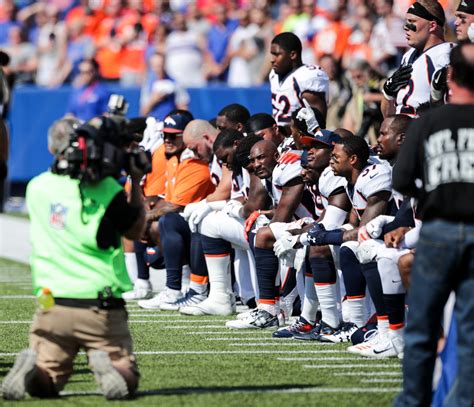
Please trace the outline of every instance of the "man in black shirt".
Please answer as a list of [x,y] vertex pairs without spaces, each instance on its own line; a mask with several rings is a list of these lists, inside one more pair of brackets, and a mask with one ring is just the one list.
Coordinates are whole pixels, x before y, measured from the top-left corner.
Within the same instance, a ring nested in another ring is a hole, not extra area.
[[450,103],[423,114],[409,129],[393,174],[393,188],[404,194],[418,198],[419,210],[423,223],[414,263],[408,300],[410,314],[405,336],[404,373],[403,391],[395,402],[395,406],[421,406],[430,405],[432,393],[432,380],[440,322],[444,306],[452,290],[456,292],[457,345],[458,363],[457,381],[444,405],[474,406],[474,344],[474,209],[472,201],[474,191],[474,44],[463,44],[451,51],[448,86],[451,92]]

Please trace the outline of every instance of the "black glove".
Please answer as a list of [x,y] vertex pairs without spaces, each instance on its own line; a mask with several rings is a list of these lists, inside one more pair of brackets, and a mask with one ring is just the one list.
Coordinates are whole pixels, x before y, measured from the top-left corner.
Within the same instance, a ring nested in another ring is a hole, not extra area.
[[411,78],[411,74],[413,69],[411,64],[402,66],[392,74],[392,75],[385,83],[383,87],[383,91],[386,97],[391,98],[395,98],[399,90],[406,86]]
[[431,87],[431,97],[433,101],[441,101],[444,97],[447,90],[447,66],[442,68],[435,72],[432,78]]

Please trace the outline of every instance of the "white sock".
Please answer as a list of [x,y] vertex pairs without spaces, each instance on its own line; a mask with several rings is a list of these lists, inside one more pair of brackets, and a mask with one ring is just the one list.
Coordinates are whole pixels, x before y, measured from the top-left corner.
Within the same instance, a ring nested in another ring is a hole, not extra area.
[[228,294],[232,293],[231,281],[230,268],[230,255],[218,256],[210,256],[206,255],[205,258],[209,276],[210,292],[209,296],[211,297],[216,294]]
[[365,302],[366,301],[365,296],[361,298],[347,298],[347,305],[351,322],[357,325],[357,327],[361,327],[365,325],[366,319],[366,314],[365,309],[366,311]]
[[316,320],[316,315],[319,305],[318,296],[316,292],[313,280],[313,277],[305,276],[305,290],[301,316],[309,322],[313,324]]
[[258,309],[260,309],[264,310],[268,312],[272,315],[275,316],[279,314],[280,310],[280,308],[278,304],[265,304],[259,303],[258,305]]
[[378,333],[381,335],[388,337],[389,333],[389,322],[387,317],[383,317],[382,319],[377,318],[377,325]]
[[132,281],[134,284],[137,279],[138,273],[138,267],[137,260],[135,252],[126,252],[125,255],[125,261],[127,272],[131,281]]
[[340,315],[337,304],[337,288],[336,284],[326,284],[322,285],[315,285],[316,290],[320,304],[322,316],[322,320],[327,324],[333,328],[337,328],[340,324]]
[[205,294],[205,293],[207,289],[207,282],[206,284],[202,284],[198,282],[192,280],[192,276],[190,281],[189,288],[189,289],[193,289],[196,293],[201,294]]

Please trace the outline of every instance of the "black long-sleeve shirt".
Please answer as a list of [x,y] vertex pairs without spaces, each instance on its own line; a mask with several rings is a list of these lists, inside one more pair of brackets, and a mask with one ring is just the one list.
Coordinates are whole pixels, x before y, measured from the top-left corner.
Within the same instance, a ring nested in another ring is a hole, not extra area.
[[453,221],[459,221],[474,223],[474,105],[461,105],[449,104],[428,111],[410,125],[393,170],[393,188],[403,194],[418,198],[418,212],[424,221],[438,218]]

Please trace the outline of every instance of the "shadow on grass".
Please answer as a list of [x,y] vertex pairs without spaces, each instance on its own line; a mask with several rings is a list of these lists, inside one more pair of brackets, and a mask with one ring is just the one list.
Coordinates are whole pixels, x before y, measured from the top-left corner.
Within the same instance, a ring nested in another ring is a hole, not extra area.
[[[222,386],[200,387],[192,387],[170,388],[151,390],[138,391],[135,396],[135,399],[150,396],[170,396],[191,395],[214,394],[250,393],[281,392],[296,390],[309,390],[317,388],[318,386],[311,385],[311,386],[306,385],[290,384],[286,385],[253,386]],[[61,397],[90,396],[96,396],[101,394],[95,391],[85,392],[73,392],[65,391],[61,393]]]

